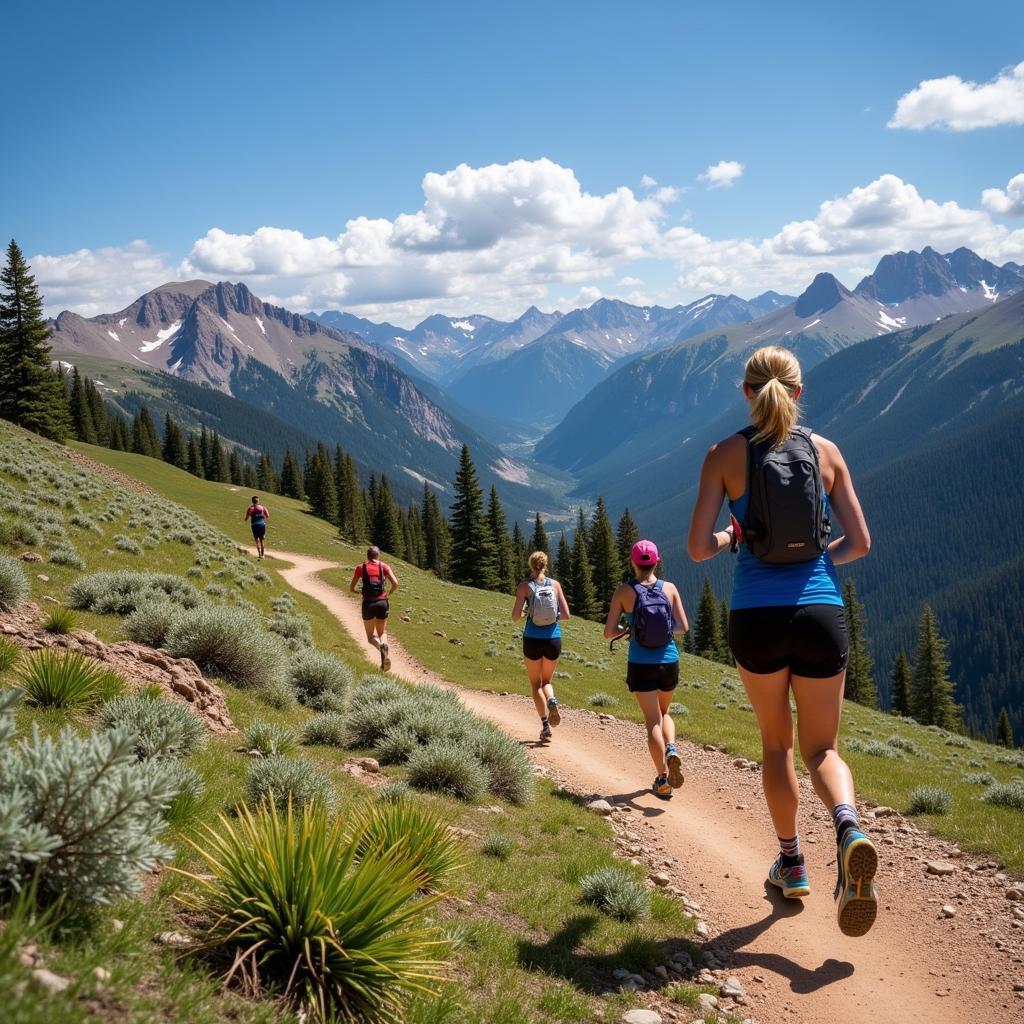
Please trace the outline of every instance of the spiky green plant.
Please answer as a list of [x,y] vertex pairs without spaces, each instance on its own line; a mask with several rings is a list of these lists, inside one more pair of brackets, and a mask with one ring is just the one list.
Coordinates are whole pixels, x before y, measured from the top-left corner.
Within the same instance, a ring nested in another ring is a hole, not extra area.
[[93,708],[117,695],[125,685],[120,676],[95,661],[75,652],[44,649],[35,653],[21,663],[17,673],[19,682],[25,693],[26,703],[49,707],[75,709]]
[[21,654],[21,647],[5,637],[0,637],[0,672],[8,671],[17,661]]
[[67,608],[59,607],[53,610],[43,622],[42,627],[44,631],[59,635],[65,635],[71,633],[76,626],[77,622],[74,612]]
[[440,896],[417,897],[422,877],[403,859],[376,851],[359,859],[356,840],[321,807],[282,810],[266,804],[254,812],[243,807],[235,821],[223,816],[215,826],[205,826],[194,848],[205,864],[204,874],[186,874],[194,885],[181,902],[211,922],[203,942],[209,950],[222,953],[232,963],[227,975],[241,974],[267,987],[279,987],[285,998],[308,1008],[321,1018],[384,1024],[402,1019],[403,1003],[411,992],[427,989],[438,980],[447,946],[427,922],[427,913]]
[[290,728],[260,719],[254,719],[247,728],[245,734],[245,742],[250,750],[256,750],[265,757],[290,754],[296,749],[297,743],[295,733]]
[[608,915],[627,922],[649,916],[651,907],[650,895],[638,879],[622,868],[606,867],[598,870],[582,878],[580,883],[583,901],[595,906]]

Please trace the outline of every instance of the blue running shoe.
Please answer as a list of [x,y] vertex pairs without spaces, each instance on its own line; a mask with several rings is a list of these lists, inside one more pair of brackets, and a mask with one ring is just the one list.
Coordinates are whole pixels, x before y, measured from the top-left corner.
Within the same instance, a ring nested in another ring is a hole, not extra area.
[[666,800],[671,798],[672,794],[672,788],[667,775],[659,775],[654,781],[652,785],[652,792],[660,798]]
[[668,777],[670,784],[673,788],[680,788],[684,783],[684,776],[681,765],[681,759],[675,744],[669,744],[667,748],[666,759]]
[[781,890],[784,897],[788,899],[801,899],[811,894],[807,872],[803,863],[793,866],[784,866],[781,852],[769,869],[767,881]]
[[838,877],[835,893],[839,928],[843,934],[857,938],[867,933],[874,923],[877,915],[877,893],[873,881],[878,865],[878,858],[876,850],[868,837],[856,829],[849,829],[837,848]]
[[552,727],[557,727],[560,723],[560,714],[558,701],[553,697],[548,700],[548,721]]

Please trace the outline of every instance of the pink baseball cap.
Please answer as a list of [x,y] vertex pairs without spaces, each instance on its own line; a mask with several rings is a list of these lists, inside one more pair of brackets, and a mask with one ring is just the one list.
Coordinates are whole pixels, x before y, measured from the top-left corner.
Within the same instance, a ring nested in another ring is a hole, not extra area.
[[645,566],[652,566],[657,564],[660,558],[657,546],[652,541],[643,539],[638,541],[632,546],[631,553],[631,560],[634,565]]

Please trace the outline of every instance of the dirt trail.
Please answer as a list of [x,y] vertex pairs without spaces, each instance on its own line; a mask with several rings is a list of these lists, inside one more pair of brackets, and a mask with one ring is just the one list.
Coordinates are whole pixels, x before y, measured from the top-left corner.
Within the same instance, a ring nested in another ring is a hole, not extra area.
[[[534,746],[539,724],[531,700],[458,688],[465,704],[529,746],[531,757],[576,792],[603,796],[634,811],[615,818],[630,821],[629,832],[662,862],[673,858],[672,881],[698,903],[712,933],[707,946],[739,977],[750,999],[749,1014],[763,1024],[792,1020],[796,1024],[978,1024],[1024,1020],[1024,1001],[1011,988],[1024,979],[1019,942],[994,947],[994,926],[1004,923],[1008,934],[1010,905],[994,879],[968,877],[960,861],[953,879],[926,875],[923,861],[950,855],[949,844],[917,832],[898,835],[881,819],[869,829],[881,843],[879,922],[865,939],[847,939],[837,930],[831,893],[836,868],[831,823],[804,782],[802,823],[813,893],[802,905],[780,902],[765,892],[764,879],[774,842],[760,791],[759,774],[736,769],[728,756],[683,743],[686,784],[667,805],[645,791],[652,774],[640,726],[625,721],[601,722],[594,713],[567,710],[550,746]],[[354,638],[365,643],[358,603],[316,575],[337,564],[307,556],[274,553],[294,567],[279,571],[289,584],[322,602]],[[394,638],[390,639],[391,673],[410,681],[450,684],[418,663]],[[958,908],[955,919],[944,919],[940,908],[950,902]],[[373,650],[367,646],[367,660],[377,663]]]

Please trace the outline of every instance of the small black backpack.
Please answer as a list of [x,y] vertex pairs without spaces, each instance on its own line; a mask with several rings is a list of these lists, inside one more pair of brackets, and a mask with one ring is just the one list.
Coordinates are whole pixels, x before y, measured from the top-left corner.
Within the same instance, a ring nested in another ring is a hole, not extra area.
[[386,599],[384,581],[385,579],[381,562],[375,563],[377,570],[377,579],[370,579],[367,570],[367,563],[363,563],[362,570],[362,577],[363,581],[362,594],[364,601],[371,602]]
[[753,441],[758,429],[750,426],[739,432],[747,441],[747,485],[748,505],[742,526],[744,543],[752,554],[764,563],[784,565],[816,560],[827,548],[831,529],[830,517],[825,513],[824,492],[818,454],[809,430],[801,427],[794,428],[785,442],[775,447],[769,441]]

